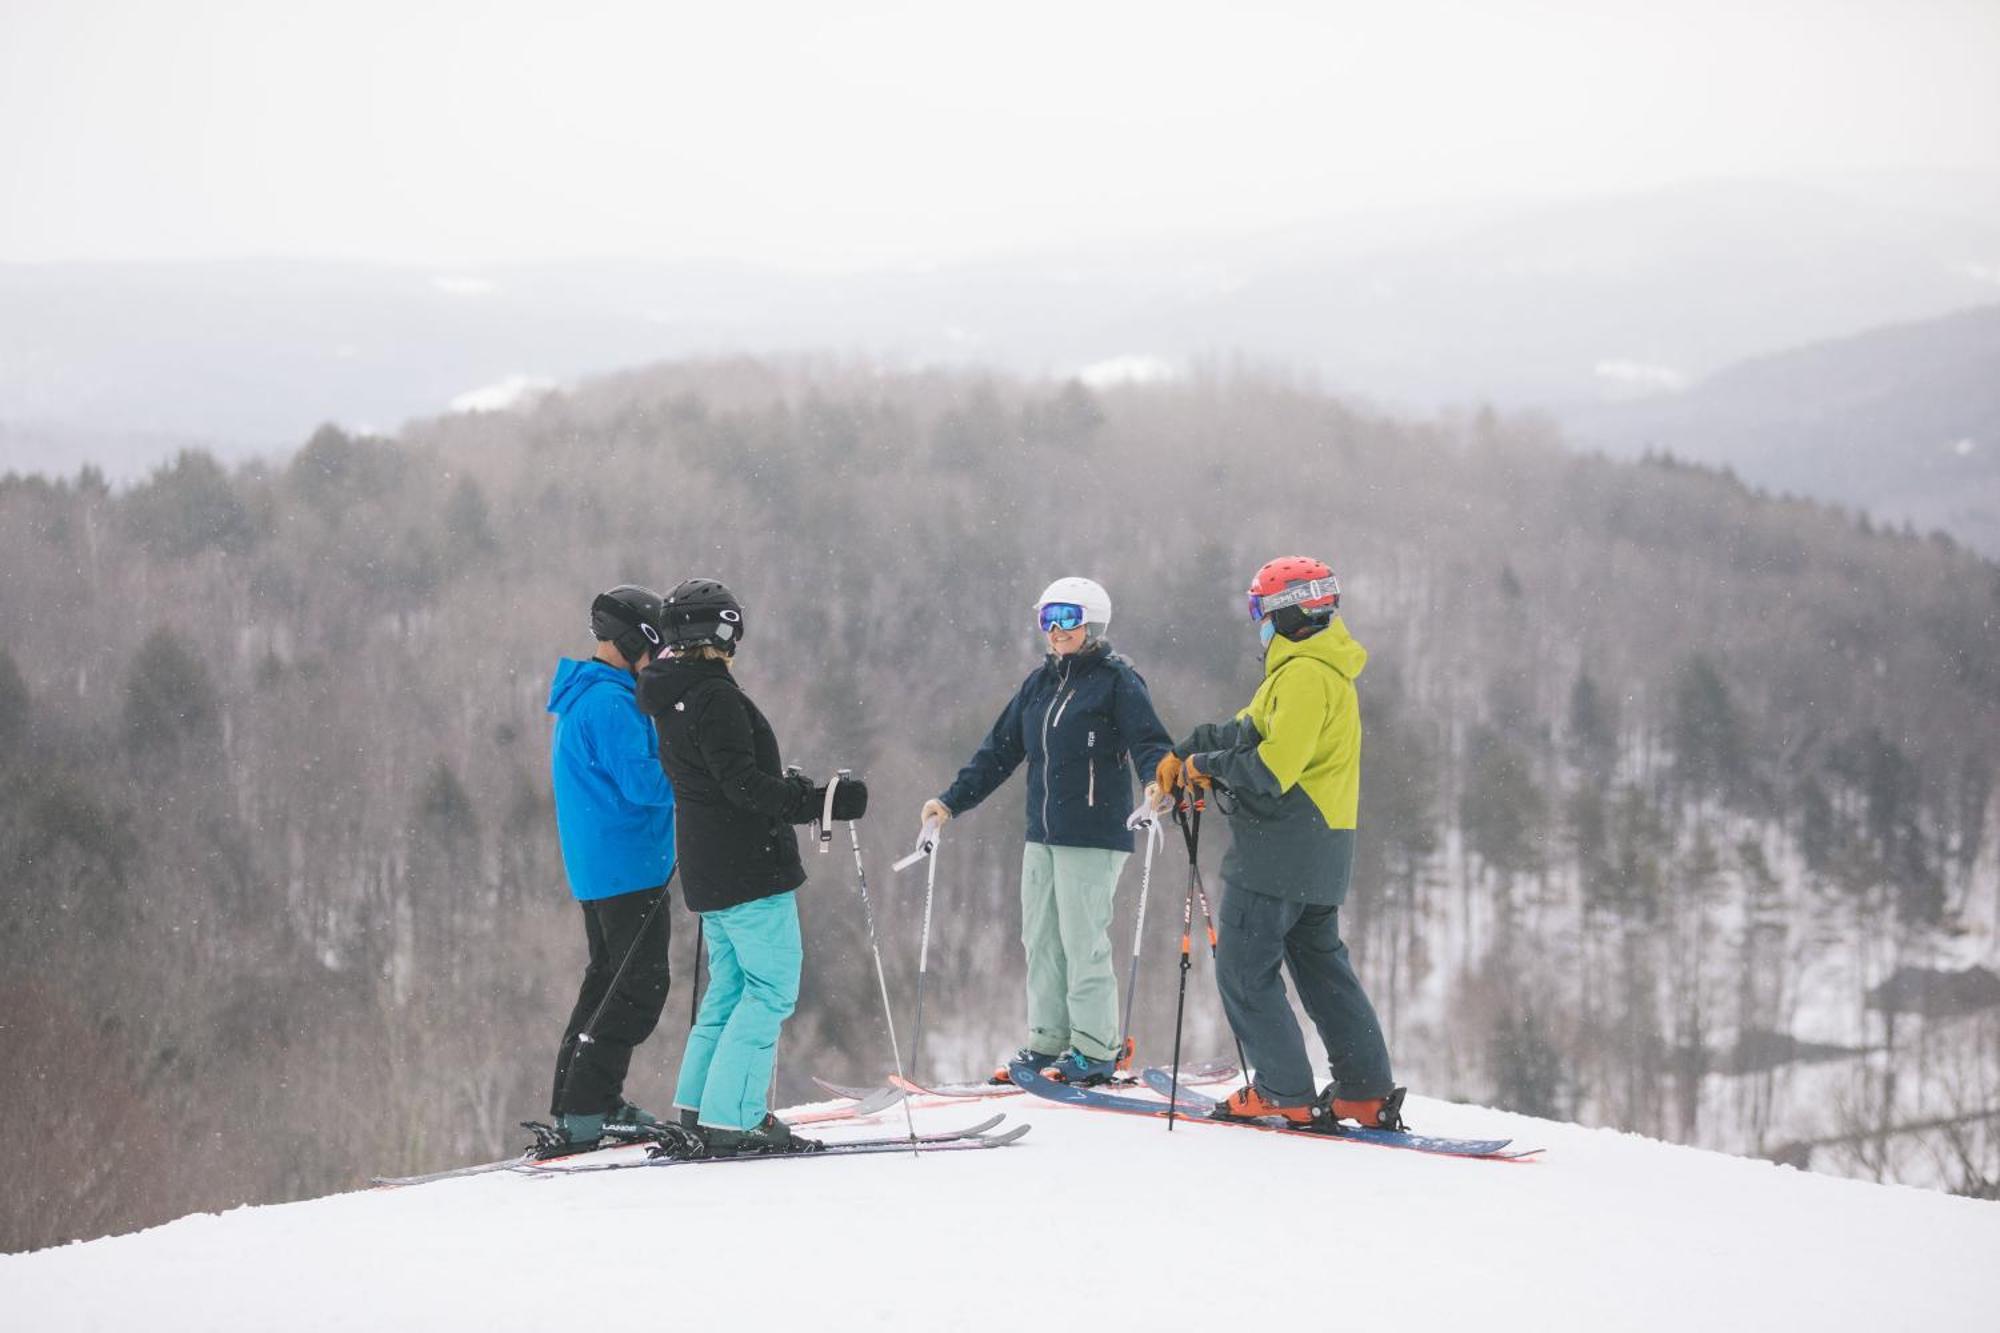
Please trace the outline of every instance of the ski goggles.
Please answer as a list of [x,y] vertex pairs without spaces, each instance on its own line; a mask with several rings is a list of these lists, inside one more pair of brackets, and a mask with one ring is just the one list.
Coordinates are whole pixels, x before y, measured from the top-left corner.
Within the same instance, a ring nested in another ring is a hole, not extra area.
[[1248,607],[1250,619],[1257,621],[1282,608],[1339,596],[1339,587],[1336,579],[1330,576],[1293,585],[1280,591],[1261,595],[1255,592],[1248,593]]
[[1039,608],[1039,627],[1045,632],[1057,629],[1073,630],[1086,623],[1086,611],[1080,604],[1063,602],[1049,602]]

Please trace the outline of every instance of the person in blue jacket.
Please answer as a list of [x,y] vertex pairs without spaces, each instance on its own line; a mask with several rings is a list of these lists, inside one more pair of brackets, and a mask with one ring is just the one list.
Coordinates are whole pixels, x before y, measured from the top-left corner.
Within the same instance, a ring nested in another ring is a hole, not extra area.
[[[985,741],[946,791],[923,805],[921,819],[941,823],[978,805],[1026,760],[1027,829],[1022,868],[1022,936],[1027,962],[1028,1042],[1013,1056],[1072,1083],[1091,1084],[1110,1079],[1128,1053],[1121,1049],[1117,989],[1109,936],[1115,887],[1134,844],[1125,820],[1133,804],[1127,765],[1149,779],[1172,744],[1139,673],[1104,637],[1111,614],[1110,595],[1093,579],[1059,578],[1046,589],[1034,607],[1049,653],[998,717]],[[1005,1065],[994,1074],[994,1082],[1010,1081]]]
[[[650,1127],[658,1120],[624,1099],[623,1086],[633,1050],[655,1031],[670,985],[668,914],[662,909],[675,857],[675,795],[661,765],[655,728],[636,706],[636,673],[651,662],[661,648],[662,598],[637,585],[621,585],[595,598],[590,615],[597,651],[590,660],[562,659],[552,682],[547,707],[555,717],[551,763],[559,838],[566,877],[582,912],[589,961],[558,1052],[551,1107],[558,1133],[571,1148],[588,1148],[619,1127]],[[596,1014],[588,1041],[578,1039]]]

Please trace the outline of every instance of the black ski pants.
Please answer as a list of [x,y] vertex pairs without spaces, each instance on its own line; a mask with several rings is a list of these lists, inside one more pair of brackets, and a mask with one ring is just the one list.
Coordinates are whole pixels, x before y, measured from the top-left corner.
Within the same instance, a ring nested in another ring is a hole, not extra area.
[[[667,890],[662,886],[613,897],[581,902],[589,959],[556,1062],[551,1105],[552,1114],[608,1114],[619,1104],[632,1052],[655,1030],[669,991],[670,905],[661,901]],[[589,1043],[577,1039],[602,1004]],[[630,951],[630,958],[614,990],[611,982]]]
[[1317,1091],[1304,1039],[1291,1007],[1280,969],[1290,972],[1304,1007],[1326,1047],[1337,1097],[1355,1100],[1386,1096],[1394,1086],[1381,1024],[1355,973],[1338,929],[1338,908],[1280,899],[1227,883],[1220,913],[1217,979],[1226,1016],[1256,1074],[1256,1088],[1278,1103],[1294,1104],[1312,1100]]

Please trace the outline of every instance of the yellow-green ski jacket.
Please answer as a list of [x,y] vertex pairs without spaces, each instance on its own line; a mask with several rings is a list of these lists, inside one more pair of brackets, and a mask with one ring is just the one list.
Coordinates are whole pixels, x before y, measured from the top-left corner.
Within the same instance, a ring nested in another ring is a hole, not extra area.
[[1194,756],[1198,767],[1230,792],[1232,844],[1222,863],[1224,882],[1275,897],[1337,906],[1345,899],[1350,879],[1359,794],[1362,733],[1355,684],[1368,656],[1338,617],[1324,630],[1302,641],[1274,638],[1266,652],[1264,680],[1248,705],[1229,722],[1198,726],[1174,751],[1183,757]]

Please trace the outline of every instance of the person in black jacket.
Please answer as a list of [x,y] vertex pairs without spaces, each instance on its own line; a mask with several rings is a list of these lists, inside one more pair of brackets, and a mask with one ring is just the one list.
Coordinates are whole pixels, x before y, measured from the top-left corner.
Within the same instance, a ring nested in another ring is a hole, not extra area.
[[[1125,820],[1132,805],[1127,763],[1149,778],[1172,744],[1138,671],[1103,638],[1112,611],[1108,593],[1092,579],[1064,577],[1049,586],[1035,606],[1050,653],[1002,712],[985,741],[947,790],[923,806],[922,820],[941,822],[978,805],[1026,759],[1027,828],[1022,871],[1022,935],[1027,961],[1028,1043],[1013,1056],[1075,1083],[1103,1082],[1124,1060],[1109,932],[1116,883],[1134,844]],[[993,1081],[1010,1081],[1004,1065]]]
[[[680,1067],[673,1104],[701,1134],[711,1154],[810,1149],[818,1145],[795,1136],[765,1105],[781,1027],[796,1005],[803,953],[795,890],[806,881],[793,826],[827,813],[826,788],[784,771],[773,729],[732,676],[731,659],[745,632],[744,610],[727,588],[715,580],[695,579],[680,583],[665,599],[662,630],[668,655],[641,673],[637,701],[658,727],[661,760],[677,798],[676,852],[683,895],[689,909],[700,913],[712,975]],[[836,784],[830,817],[855,820],[866,811],[866,787],[849,777]]]

